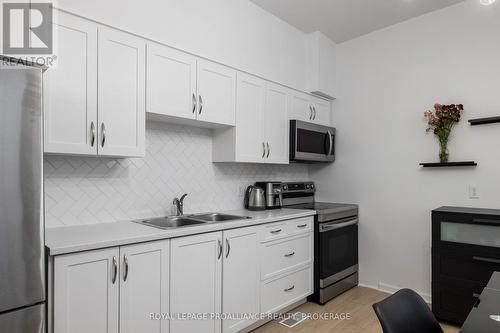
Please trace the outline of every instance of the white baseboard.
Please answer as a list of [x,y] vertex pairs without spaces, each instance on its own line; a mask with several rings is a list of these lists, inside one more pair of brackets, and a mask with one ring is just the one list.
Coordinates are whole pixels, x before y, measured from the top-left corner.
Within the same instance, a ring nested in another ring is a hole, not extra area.
[[[380,282],[379,283],[378,287],[361,283],[358,285],[360,286],[369,288],[381,291],[386,293],[393,294],[398,291],[404,288],[387,284]],[[431,304],[431,295],[417,291],[416,292],[429,304]]]

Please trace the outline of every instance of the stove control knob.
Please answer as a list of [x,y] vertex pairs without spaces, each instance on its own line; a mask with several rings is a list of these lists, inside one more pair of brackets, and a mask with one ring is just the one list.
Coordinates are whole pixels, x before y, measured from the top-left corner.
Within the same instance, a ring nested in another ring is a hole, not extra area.
[[314,189],[314,184],[311,184],[310,187],[312,189]]
[[284,191],[287,191],[288,190],[288,186],[286,185],[284,185],[283,188]]
[[306,184],[306,189],[310,189],[311,187],[311,185],[310,184]]

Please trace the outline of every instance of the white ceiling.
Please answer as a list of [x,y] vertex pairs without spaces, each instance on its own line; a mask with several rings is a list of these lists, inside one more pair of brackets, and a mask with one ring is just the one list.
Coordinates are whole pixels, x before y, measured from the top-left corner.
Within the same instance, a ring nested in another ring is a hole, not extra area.
[[282,19],[290,24],[307,33],[320,31],[334,41],[338,43],[352,39],[368,33],[403,21],[411,18],[461,2],[465,0],[250,0],[267,11]]

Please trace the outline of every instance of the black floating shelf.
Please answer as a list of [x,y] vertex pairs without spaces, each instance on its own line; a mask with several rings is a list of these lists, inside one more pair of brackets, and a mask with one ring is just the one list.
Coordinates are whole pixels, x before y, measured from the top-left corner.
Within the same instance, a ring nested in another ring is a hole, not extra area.
[[420,163],[421,166],[426,167],[451,167],[470,166],[477,166],[477,163],[473,161],[464,161],[462,162],[457,162],[439,163]]
[[479,125],[496,123],[500,123],[500,116],[498,116],[494,117],[480,118],[474,119],[470,119],[469,122],[471,126]]

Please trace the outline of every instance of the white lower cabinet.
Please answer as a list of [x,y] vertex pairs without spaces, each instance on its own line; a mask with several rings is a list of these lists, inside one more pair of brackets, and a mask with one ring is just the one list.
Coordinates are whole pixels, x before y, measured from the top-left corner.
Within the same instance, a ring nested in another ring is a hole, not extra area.
[[312,266],[310,265],[303,269],[280,278],[271,279],[262,283],[262,288],[261,293],[262,297],[261,302],[261,311],[264,313],[274,313],[303,299],[312,293],[313,283],[312,276],[313,278]]
[[[210,233],[174,239],[171,242],[171,251],[170,302],[172,316],[181,316],[185,314],[186,318],[172,319],[170,323],[170,331],[177,333],[190,333],[194,332],[215,333],[221,331],[221,321],[210,317],[213,314],[221,313],[222,283],[221,277],[222,271],[222,232]],[[195,318],[187,316],[202,316],[206,314],[207,318]]]
[[313,217],[308,217],[260,225],[151,242],[57,256],[50,260],[49,289],[49,333],[189,333],[193,332],[214,333],[232,333],[246,330],[260,322],[258,314],[278,312],[304,299],[313,292]]
[[[259,241],[258,226],[224,231],[224,255],[222,279],[223,283],[222,309],[224,314],[232,316],[235,315],[256,314],[260,312],[260,270]],[[256,320],[248,320],[243,316],[235,319],[229,318],[223,320],[223,333],[228,333],[237,332],[253,324]]]
[[53,297],[54,333],[115,333],[119,332],[118,326],[119,310],[119,291],[118,270],[119,248],[100,250],[54,257],[54,280]]
[[169,297],[168,287],[169,269],[169,240],[141,244],[58,256],[54,257],[53,289],[53,333],[116,333],[120,332],[163,333],[169,333],[169,322],[165,320],[151,320],[151,314],[168,313]]
[[139,332],[158,333],[169,333],[169,320],[159,319],[161,315],[169,313],[169,240],[125,246],[120,248],[120,333],[135,333]]

